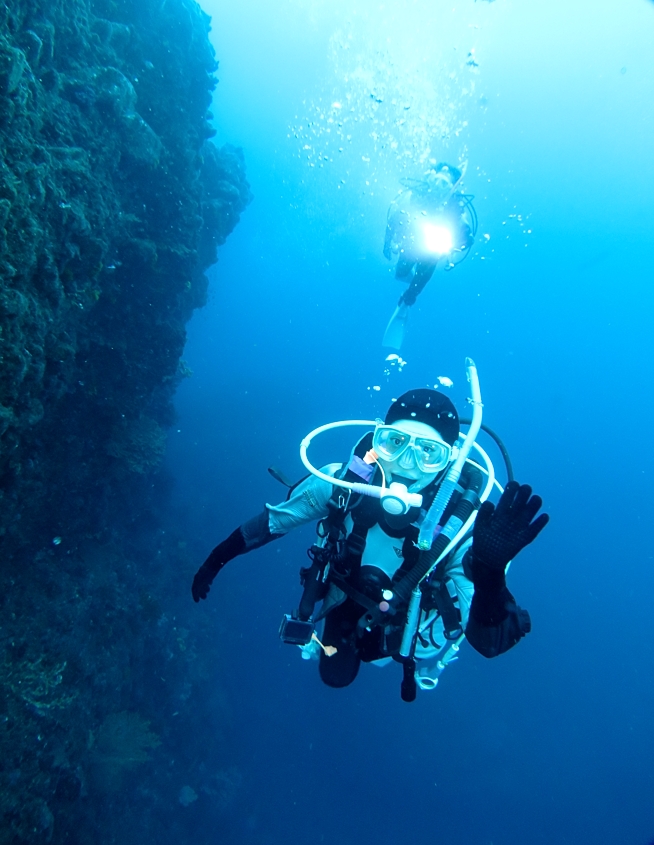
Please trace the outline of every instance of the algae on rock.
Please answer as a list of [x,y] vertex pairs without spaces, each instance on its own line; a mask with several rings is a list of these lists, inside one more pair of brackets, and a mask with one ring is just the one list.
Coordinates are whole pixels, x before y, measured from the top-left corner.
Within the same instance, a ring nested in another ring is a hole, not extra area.
[[[168,623],[164,608],[171,600],[172,574],[182,567],[179,550],[158,527],[153,480],[173,416],[171,399],[185,368],[180,363],[187,319],[206,300],[205,272],[251,198],[241,151],[213,145],[209,110],[217,65],[208,38],[208,19],[193,0],[1,0],[0,5],[0,541],[3,559],[0,574],[0,844],[103,841],[143,841],[143,830],[165,832],[166,800],[143,788],[139,806],[157,809],[119,825],[129,797],[106,786],[126,780],[131,767],[167,783],[168,769],[154,772],[148,758],[158,739],[174,748],[174,727],[161,717],[187,708],[195,652],[190,638]],[[184,743],[170,755],[184,759]]]
[[[152,458],[134,462],[128,451],[107,448],[119,426],[140,428],[146,416],[165,428],[171,422],[170,399],[178,379],[178,364],[185,340],[185,325],[193,309],[204,304],[206,292],[203,270],[210,265],[250,199],[242,154],[229,146],[219,150],[211,141],[210,108],[216,62],[207,37],[208,19],[192,0],[128,2],[124,0],[10,0],[1,8],[4,21],[0,36],[0,498],[0,535],[15,535],[18,543],[28,520],[31,535],[67,529],[97,530],[102,516],[87,497],[100,475],[106,485],[145,464],[156,465],[159,447],[155,437]],[[53,490],[64,487],[69,498],[64,509],[51,499]],[[84,502],[84,508],[69,507],[70,500]]]

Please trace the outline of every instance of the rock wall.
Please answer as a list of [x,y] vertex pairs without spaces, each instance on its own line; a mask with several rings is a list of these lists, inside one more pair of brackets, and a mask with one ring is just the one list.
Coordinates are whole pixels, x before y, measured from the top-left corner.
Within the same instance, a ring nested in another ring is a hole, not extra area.
[[[240,781],[231,769],[209,775],[206,760],[223,737],[198,735],[188,727],[210,707],[214,720],[222,705],[217,700],[193,701],[193,691],[207,671],[197,646],[203,634],[178,625],[180,574],[192,568],[182,533],[165,523],[165,486],[157,472],[172,416],[171,399],[185,368],[181,361],[187,319],[207,297],[204,273],[251,198],[241,152],[212,144],[209,112],[217,65],[208,40],[208,20],[192,0],[0,0],[0,595],[0,843],[192,842],[198,824],[188,825],[188,795],[201,795],[192,808]],[[205,817],[212,833],[221,819]]]
[[194,308],[204,304],[207,285],[202,271],[216,259],[216,247],[226,239],[250,197],[240,152],[206,141],[213,134],[208,114],[217,66],[207,36],[208,20],[192,0],[13,0],[0,6],[0,270],[0,534],[44,537],[103,528],[108,497],[129,477],[143,475],[161,460],[166,426],[170,423],[170,398],[181,374],[179,364],[185,340],[185,324]]

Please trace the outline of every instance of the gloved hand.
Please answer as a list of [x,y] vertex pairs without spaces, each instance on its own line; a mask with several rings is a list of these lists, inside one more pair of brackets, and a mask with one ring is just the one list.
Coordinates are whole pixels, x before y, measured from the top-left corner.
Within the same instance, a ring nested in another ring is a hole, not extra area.
[[213,580],[226,563],[245,551],[246,545],[240,526],[225,540],[217,546],[213,550],[197,572],[192,582],[192,595],[195,603],[207,598]]
[[532,496],[532,488],[528,485],[520,485],[515,481],[511,481],[506,486],[497,506],[488,501],[481,505],[474,524],[472,551],[474,561],[482,564],[491,570],[503,573],[508,563],[527,545],[533,541],[549,521],[549,515],[544,513],[533,519],[542,505],[542,498],[536,495]]

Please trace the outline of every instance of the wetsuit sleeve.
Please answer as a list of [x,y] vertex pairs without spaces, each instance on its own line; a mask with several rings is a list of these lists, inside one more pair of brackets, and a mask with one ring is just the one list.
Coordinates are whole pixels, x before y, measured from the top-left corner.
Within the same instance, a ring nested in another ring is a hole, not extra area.
[[270,532],[268,512],[265,510],[244,523],[233,531],[227,538],[214,548],[203,565],[212,580],[224,565],[239,556],[262,546],[283,535],[279,533]]
[[506,586],[505,574],[489,568],[474,557],[471,551],[467,551],[463,561],[464,568],[474,587],[469,617],[465,632],[467,641],[483,656],[490,658],[506,652],[531,630],[531,622],[528,612],[517,605],[514,598]]
[[[333,493],[333,486],[327,482],[311,475],[294,488],[287,500],[277,505],[266,504],[269,531],[273,534],[282,535],[302,525],[324,518],[328,513],[327,503]],[[326,466],[320,470],[324,473],[332,476],[341,468],[342,464],[333,463]]]
[[[195,575],[191,590],[195,602],[206,599],[214,579],[223,567],[234,558],[263,546],[287,533],[294,528],[306,523],[322,518],[328,514],[327,503],[332,494],[333,486],[329,482],[320,480],[312,475],[292,490],[287,500],[279,505],[273,506],[267,504],[262,512],[241,525],[216,547],[212,551]],[[326,475],[334,475],[342,465],[333,463],[322,469]]]
[[[225,540],[214,549],[205,563],[214,577],[221,567],[236,557],[261,547],[283,536],[292,529],[315,520],[322,519],[328,512],[327,503],[332,493],[333,486],[311,475],[295,488],[287,500],[277,505],[266,504],[264,510],[241,525]],[[321,470],[331,476],[341,468],[342,464],[331,464]]]

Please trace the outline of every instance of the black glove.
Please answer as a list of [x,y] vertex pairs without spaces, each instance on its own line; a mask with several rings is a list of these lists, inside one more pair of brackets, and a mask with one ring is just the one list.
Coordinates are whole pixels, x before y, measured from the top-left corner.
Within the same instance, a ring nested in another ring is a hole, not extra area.
[[487,501],[482,504],[476,518],[473,531],[472,555],[475,564],[481,564],[489,570],[503,575],[507,564],[526,546],[533,541],[549,521],[549,515],[544,513],[534,519],[542,504],[542,498],[536,495],[531,496],[532,488],[528,485],[520,485],[515,481],[511,481],[507,485],[497,505]]
[[195,602],[206,599],[213,581],[216,576],[226,563],[246,550],[245,540],[239,526],[226,540],[216,546],[197,572],[192,582],[192,595]]

